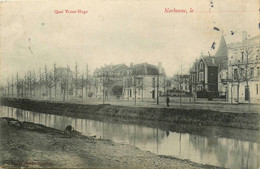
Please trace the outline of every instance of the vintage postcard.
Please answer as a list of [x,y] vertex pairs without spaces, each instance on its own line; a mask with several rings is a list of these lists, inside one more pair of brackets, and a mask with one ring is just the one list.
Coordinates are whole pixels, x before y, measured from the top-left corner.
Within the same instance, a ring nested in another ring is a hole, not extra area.
[[186,169],[205,168],[260,169],[260,137],[259,133],[260,127],[260,0],[133,0],[98,0],[94,1],[86,0],[20,0],[0,0],[0,168],[175,168]]

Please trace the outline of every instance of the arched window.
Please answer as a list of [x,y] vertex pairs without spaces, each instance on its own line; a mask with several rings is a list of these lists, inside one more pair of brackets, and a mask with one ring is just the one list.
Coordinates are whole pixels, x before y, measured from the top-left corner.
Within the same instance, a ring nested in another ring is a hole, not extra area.
[[200,62],[200,70],[203,70],[203,62]]

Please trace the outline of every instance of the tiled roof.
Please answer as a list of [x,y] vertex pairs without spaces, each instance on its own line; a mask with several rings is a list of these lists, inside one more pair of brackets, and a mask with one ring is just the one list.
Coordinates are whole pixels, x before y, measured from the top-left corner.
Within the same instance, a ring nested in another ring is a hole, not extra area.
[[[143,64],[137,64],[135,65],[131,68],[129,68],[133,71],[132,74],[135,75],[158,75],[158,68],[157,66],[146,63],[141,63]],[[162,74],[165,74],[165,72],[163,68],[162,69]]]

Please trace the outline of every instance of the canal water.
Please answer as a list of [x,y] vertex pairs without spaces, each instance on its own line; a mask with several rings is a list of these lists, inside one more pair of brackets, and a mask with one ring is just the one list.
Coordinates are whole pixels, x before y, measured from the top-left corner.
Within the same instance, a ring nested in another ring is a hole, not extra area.
[[[85,119],[76,118],[40,113],[3,106],[0,106],[1,110],[0,117],[11,117],[23,121],[31,122],[40,124],[57,129],[64,130],[67,125],[71,125],[78,131],[87,136],[95,136],[98,138],[109,139],[115,142],[130,144],[135,146],[142,150],[149,151],[159,155],[173,156],[182,159],[187,159],[194,162],[202,164],[207,164],[220,167],[240,169],[241,168],[245,168],[256,169],[260,167],[259,141],[236,137],[232,138],[232,133],[234,134],[234,129],[222,128],[221,130],[231,134],[224,136],[216,132],[200,134],[192,133],[171,130],[167,130],[151,125],[150,126],[119,121],[109,121]],[[235,133],[250,133],[250,130],[247,131],[236,129]]]

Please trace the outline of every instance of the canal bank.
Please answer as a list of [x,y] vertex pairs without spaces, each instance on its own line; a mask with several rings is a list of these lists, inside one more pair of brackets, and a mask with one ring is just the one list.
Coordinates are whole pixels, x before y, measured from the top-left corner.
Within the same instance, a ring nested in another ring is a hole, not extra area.
[[116,118],[121,119],[133,119],[147,121],[151,121],[176,123],[193,124],[201,126],[212,126],[229,127],[247,129],[258,130],[259,128],[260,115],[257,113],[251,113],[221,112],[212,110],[198,109],[191,109],[169,108],[160,108],[138,107],[117,106],[113,105],[96,105],[80,104],[72,103],[52,102],[35,100],[23,99],[1,99],[1,105],[9,106],[26,110],[35,111],[43,113],[53,114],[67,116],[69,117],[86,118],[93,115],[98,116],[104,116]]
[[69,125],[70,125],[84,136],[94,136],[98,139],[110,140],[116,143],[131,145],[136,147],[141,150],[151,152],[161,156],[169,156],[180,159],[185,159],[199,164],[217,166],[227,168],[257,168],[259,156],[257,153],[257,146],[259,146],[259,135],[258,130],[249,130],[234,128],[207,126],[199,126],[188,124],[179,124],[167,126],[167,123],[160,122],[148,121],[142,123],[136,122],[138,120],[120,119],[120,120],[109,117],[100,116],[100,118],[95,120],[90,118],[86,119],[62,116],[19,109],[11,107],[0,106],[0,117],[13,118],[21,122],[26,123],[26,122],[43,125],[52,128],[62,131]]
[[185,168],[189,169],[208,168],[220,168],[207,165],[203,165],[191,162],[187,160],[181,160],[173,157],[165,156],[159,156],[153,153],[147,151],[143,151],[131,145],[115,143],[109,140],[98,139],[96,138],[84,136],[76,132],[72,132],[70,133],[51,128],[33,123],[23,122],[10,118],[0,118],[0,129],[1,141],[0,148],[1,154],[0,163],[1,167],[7,168],[14,167],[22,167],[37,168],[41,167],[46,168]]

